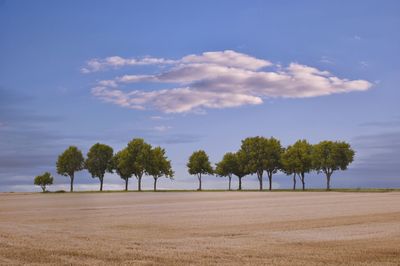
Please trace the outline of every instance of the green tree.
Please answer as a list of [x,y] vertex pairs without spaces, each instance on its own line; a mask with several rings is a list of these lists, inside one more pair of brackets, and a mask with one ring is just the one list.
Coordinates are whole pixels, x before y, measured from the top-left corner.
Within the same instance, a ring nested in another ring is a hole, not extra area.
[[193,153],[189,158],[188,164],[187,162],[188,172],[192,175],[197,175],[199,182],[199,186],[198,190],[202,190],[202,182],[201,178],[203,173],[204,174],[213,175],[213,170],[211,165],[209,159],[208,155],[203,150],[199,150],[194,152]]
[[151,150],[151,156],[150,161],[147,167],[147,173],[152,176],[153,176],[154,182],[154,191],[156,191],[157,181],[160,177],[164,176],[167,178],[173,178],[174,173],[171,166],[171,162],[168,159],[165,153],[165,150],[160,147],[156,147]]
[[227,177],[228,177],[229,183],[228,189],[231,190],[231,182],[232,176],[234,173],[237,166],[237,158],[235,154],[230,152],[229,152],[224,155],[222,160],[218,163],[217,162],[215,172],[218,176]]
[[106,172],[112,173],[112,166],[113,150],[110,146],[103,144],[97,143],[92,146],[87,154],[87,158],[85,162],[85,167],[89,172],[93,178],[99,178],[100,184],[100,191],[104,190],[103,189],[103,184],[104,176]]
[[261,191],[263,188],[263,172],[266,171],[269,179],[269,190],[272,190],[272,178],[273,174],[277,172],[280,168],[280,160],[282,149],[280,141],[272,137],[270,138],[258,137],[252,137],[242,140],[242,144],[239,152],[241,157],[244,159],[246,171],[252,174],[257,174],[259,182],[259,187]]
[[322,141],[314,146],[312,154],[313,167],[319,172],[323,172],[326,176],[327,180],[327,190],[330,190],[330,178],[334,171],[339,170],[346,170],[349,164],[353,161],[355,153],[351,148],[350,144],[345,142],[337,141],[336,142],[330,141]]
[[58,175],[59,174],[65,176],[69,176],[70,178],[70,191],[73,192],[74,175],[75,173],[76,172],[84,169],[84,159],[82,153],[78,148],[74,146],[71,146],[65,150],[58,158],[56,165]]
[[233,170],[233,174],[238,177],[239,185],[238,190],[242,190],[242,178],[250,173],[246,171],[245,163],[245,159],[240,155],[242,154],[238,152],[234,154],[236,158],[236,164]]
[[35,177],[34,181],[34,185],[37,185],[41,187],[43,192],[46,192],[46,186],[54,184],[53,183],[53,178],[49,172],[46,172],[43,174]]
[[[281,164],[281,170],[287,175],[293,175],[293,190],[296,190],[296,175],[297,175],[296,171],[296,167],[295,162],[291,159],[287,149],[282,153]],[[291,146],[287,147],[290,148]]]
[[287,174],[293,174],[294,186],[295,190],[295,182],[296,182],[295,178],[296,174],[299,176],[302,183],[302,189],[305,190],[305,173],[309,173],[313,168],[312,161],[312,145],[305,140],[298,140],[293,145],[288,147],[282,155],[282,167]]
[[133,175],[137,178],[138,182],[138,191],[141,191],[141,186],[142,178],[146,171],[149,167],[151,156],[151,145],[146,143],[142,138],[136,138],[129,142],[127,146],[124,151],[119,158],[119,164],[123,165],[124,171],[127,175],[131,176]]
[[120,177],[122,179],[125,181],[125,191],[128,191],[128,186],[129,180],[132,176],[132,174],[130,171],[127,158],[127,151],[128,150],[124,149],[115,154],[112,160],[112,162],[113,168]]

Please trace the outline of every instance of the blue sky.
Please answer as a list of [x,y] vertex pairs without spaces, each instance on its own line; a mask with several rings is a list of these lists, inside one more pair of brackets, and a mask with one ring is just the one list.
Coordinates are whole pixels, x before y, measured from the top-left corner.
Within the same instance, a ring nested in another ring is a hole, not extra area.
[[[51,171],[55,177],[55,189],[68,189],[68,179],[55,173],[56,156],[70,145],[76,145],[86,154],[91,145],[97,142],[107,143],[117,151],[134,137],[142,137],[152,144],[165,147],[176,173],[175,181],[161,180],[159,188],[197,188],[196,178],[187,173],[185,166],[188,157],[194,150],[205,149],[214,164],[227,152],[238,150],[242,138],[259,135],[278,137],[285,146],[305,137],[313,144],[325,139],[349,141],[357,152],[355,160],[348,171],[334,173],[332,187],[400,187],[400,177],[397,173],[400,157],[399,57],[400,47],[400,3],[396,1],[106,1],[4,1],[0,3],[0,191],[33,191],[33,177],[45,171]],[[77,177],[77,189],[97,189],[98,183],[83,170]],[[222,177],[204,177],[204,188],[224,188],[228,184]],[[117,175],[107,175],[104,189],[120,189],[124,183]],[[308,187],[324,187],[324,176],[313,173],[306,177]],[[291,178],[279,174],[274,177],[274,187],[291,187]],[[255,177],[245,177],[244,188],[258,188]],[[151,178],[146,178],[145,187],[151,188]],[[131,188],[136,189],[136,182],[132,178]]]

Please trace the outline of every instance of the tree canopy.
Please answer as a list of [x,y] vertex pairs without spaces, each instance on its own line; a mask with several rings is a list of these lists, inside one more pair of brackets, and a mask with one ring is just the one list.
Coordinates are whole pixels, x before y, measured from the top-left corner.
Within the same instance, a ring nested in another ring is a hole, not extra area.
[[106,171],[111,173],[113,170],[112,160],[113,156],[113,149],[109,146],[104,144],[96,143],[90,149],[87,155],[87,158],[85,162],[85,167],[89,172],[93,178],[99,178],[100,182],[100,192],[103,188],[103,182]]
[[323,141],[313,146],[312,159],[314,169],[325,174],[327,179],[327,190],[331,189],[330,188],[330,178],[333,172],[337,170],[346,170],[349,164],[353,161],[355,153],[351,148],[351,147],[348,143],[339,141]]
[[199,182],[199,186],[198,190],[202,190],[202,185],[201,178],[202,174],[207,174],[211,175],[214,173],[213,169],[209,160],[209,158],[205,151],[201,150],[200,150],[193,152],[189,159],[188,164],[187,162],[188,172],[192,175],[197,175]]
[[147,170],[146,170],[149,175],[153,176],[154,180],[154,191],[156,191],[156,187],[158,178],[165,176],[166,178],[170,178],[172,179],[174,175],[174,171],[172,170],[171,163],[168,159],[166,155],[165,149],[164,149],[160,147],[156,147],[151,150],[151,155],[149,163],[147,166]]
[[[283,153],[281,161],[282,163],[282,170],[287,174],[292,174],[296,175],[297,174],[300,178],[302,182],[302,187],[305,191],[305,173],[312,171],[312,145],[305,140],[299,140],[292,145],[287,147]],[[295,184],[295,178],[294,181]]]
[[268,138],[258,136],[254,137],[243,139],[241,147],[239,151],[239,156],[243,159],[245,167],[245,171],[251,174],[257,174],[259,182],[259,189],[262,190],[263,188],[263,172],[266,171],[268,175],[269,179],[269,189],[272,190],[272,174],[276,173],[280,168],[280,160],[282,149],[280,141],[272,137]]
[[53,179],[52,175],[48,172],[46,172],[43,174],[35,177],[34,181],[34,185],[36,185],[40,186],[43,192],[46,192],[46,186],[54,184],[53,183]]
[[238,165],[238,163],[237,156],[233,153],[229,152],[225,154],[224,153],[223,159],[218,163],[216,165],[215,173],[220,176],[227,177],[228,177],[229,181],[229,184],[228,189],[231,190],[231,179]]
[[138,191],[141,191],[141,183],[143,175],[146,173],[150,162],[151,154],[151,145],[147,143],[141,138],[135,138],[129,142],[127,146],[124,150],[120,155],[118,159],[119,159],[119,164],[124,167],[124,172],[129,176],[135,176],[138,180]]
[[128,160],[124,159],[125,160],[121,159],[127,157],[126,153],[128,152],[125,148],[114,155],[112,162],[113,168],[120,177],[122,179],[125,181],[125,191],[129,190],[128,189],[129,178],[131,178],[133,174],[130,171],[129,167]]
[[70,146],[59,156],[56,165],[58,175],[59,174],[65,176],[69,176],[70,178],[70,190],[72,193],[73,189],[74,175],[76,171],[79,171],[84,169],[84,158],[81,151],[76,147],[74,146]]

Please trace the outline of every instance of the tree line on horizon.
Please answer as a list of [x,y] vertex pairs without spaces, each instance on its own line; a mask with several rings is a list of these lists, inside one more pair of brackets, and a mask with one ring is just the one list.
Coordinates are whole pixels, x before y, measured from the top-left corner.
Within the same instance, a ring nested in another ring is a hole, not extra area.
[[[280,171],[293,178],[293,190],[296,190],[296,176],[301,180],[303,190],[305,190],[305,175],[312,171],[326,174],[326,189],[330,191],[330,182],[333,172],[339,170],[346,170],[349,164],[353,161],[355,152],[348,143],[341,141],[323,141],[313,145],[304,140],[299,140],[287,147],[283,147],[278,139],[273,137],[269,138],[258,136],[244,139],[238,151],[225,153],[222,159],[213,167],[205,150],[199,150],[192,153],[188,160],[187,166],[189,174],[197,176],[199,184],[198,190],[202,190],[202,175],[216,175],[222,177],[228,177],[228,190],[231,190],[231,181],[234,175],[238,178],[239,184],[238,190],[242,190],[242,178],[248,175],[256,174],[259,184],[259,190],[263,190],[263,177],[266,172],[269,182],[269,190],[272,190],[272,179],[274,174]],[[125,182],[125,191],[128,190],[129,179],[134,176],[138,182],[138,191],[142,190],[141,185],[144,174],[154,178],[153,189],[157,191],[157,180],[162,177],[173,179],[174,175],[171,164],[166,155],[165,149],[158,147],[153,147],[140,138],[135,138],[129,142],[125,148],[115,154],[112,147],[105,144],[96,143],[90,149],[85,159],[81,151],[75,146],[68,147],[58,158],[56,163],[57,173],[70,178],[70,191],[73,192],[75,172],[86,169],[93,178],[99,178],[101,192],[103,188],[104,177],[106,173],[117,173]],[[45,193],[47,186],[53,184],[53,178],[48,171],[43,174],[35,177],[34,184],[40,186]]]

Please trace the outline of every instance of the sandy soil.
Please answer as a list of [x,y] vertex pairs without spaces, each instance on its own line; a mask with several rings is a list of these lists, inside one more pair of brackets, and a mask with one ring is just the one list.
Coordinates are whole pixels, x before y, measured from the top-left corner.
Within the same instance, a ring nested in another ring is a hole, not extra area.
[[130,264],[151,265],[155,264],[170,265],[207,264],[230,265],[259,265],[263,264],[288,265],[400,265],[400,192],[372,193],[307,192],[303,193],[281,192],[205,192],[201,193],[189,192],[147,193],[108,193],[44,194],[0,193],[0,264],[94,264],[99,265]]

